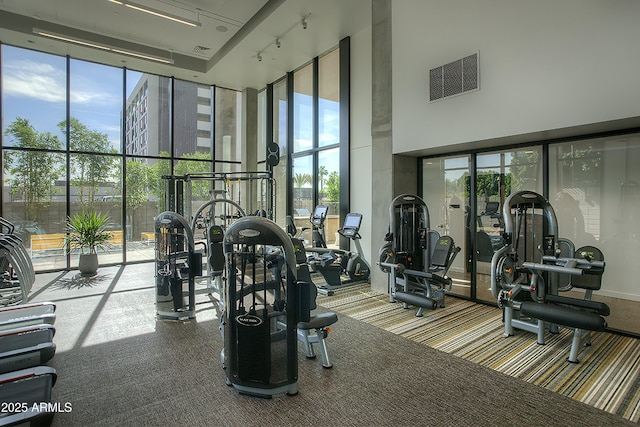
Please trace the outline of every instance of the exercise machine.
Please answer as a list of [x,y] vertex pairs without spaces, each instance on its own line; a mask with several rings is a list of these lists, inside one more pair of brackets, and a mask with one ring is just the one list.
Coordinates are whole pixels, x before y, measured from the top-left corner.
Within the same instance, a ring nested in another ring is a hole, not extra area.
[[55,304],[50,302],[40,302],[38,303],[29,303],[13,306],[0,308],[0,331],[4,331],[24,327],[43,324],[47,324],[54,325],[56,317],[55,312],[56,308]]
[[0,426],[49,425],[53,418],[55,409],[50,405],[52,398],[52,390],[57,378],[56,370],[48,366],[38,366],[0,374],[0,401],[4,405],[3,410],[0,414]]
[[[314,348],[314,344],[318,344],[323,368],[331,368],[333,365],[330,360],[327,346],[326,339],[331,330],[330,326],[338,321],[338,317],[336,313],[332,312],[324,312],[311,315],[308,321],[302,321],[298,323],[298,340],[304,345],[307,359],[312,359],[316,357],[316,353]],[[302,239],[295,237],[296,232],[292,217],[287,218],[288,225],[287,229],[290,235],[293,245],[296,258],[297,280],[305,283],[312,284],[304,243]],[[311,289],[309,293],[310,301],[310,310],[315,310],[317,307],[316,300],[319,289],[315,286],[310,286]]]
[[406,309],[410,304],[419,308],[415,316],[422,316],[424,309],[432,309],[445,306],[445,293],[452,288],[452,280],[447,273],[460,248],[455,246],[453,239],[449,236],[440,236],[435,230],[430,230],[429,213],[426,203],[419,196],[405,194],[395,197],[389,206],[390,223],[389,232],[385,237],[386,242],[379,251],[379,267],[388,274],[389,302],[401,301]]
[[297,280],[296,259],[292,241],[285,231],[272,221],[263,217],[247,216],[235,221],[225,232],[224,249],[226,264],[222,295],[224,299],[221,331],[225,342],[221,357],[227,383],[243,394],[268,398],[276,394],[285,393],[293,396],[298,393],[297,380],[298,338],[296,329],[299,322],[310,322],[310,290],[313,285]]
[[0,374],[44,364],[50,360],[55,354],[56,347],[52,340],[55,334],[55,326],[48,324],[40,324],[36,325],[16,328],[3,331],[0,331]]
[[258,171],[254,172],[207,172],[178,175],[162,176],[165,181],[166,209],[184,216],[190,222],[195,244],[204,261],[203,273],[196,282],[196,294],[206,294],[219,300],[220,279],[224,264],[222,252],[222,238],[226,229],[236,220],[250,213],[273,219],[275,211],[276,186],[271,171]]
[[[602,331],[606,329],[605,316],[609,315],[610,309],[606,304],[590,300],[592,292],[600,288],[605,267],[604,256],[597,248],[590,246],[575,249],[572,241],[559,237],[555,212],[546,198],[532,191],[520,191],[510,195],[505,201],[503,211],[505,246],[494,253],[491,263],[491,290],[503,310],[504,337],[513,336],[515,328],[537,334],[537,344],[545,344],[545,332],[557,333],[560,326],[574,330],[568,362],[578,363],[577,356],[582,346],[590,343],[590,331]],[[585,293],[583,299],[564,296],[559,293],[572,289],[584,289]]]
[[55,304],[48,302],[28,303],[0,308],[0,402],[3,402],[3,410],[0,414],[0,425],[48,425],[54,415],[47,403],[51,402],[51,393],[57,377],[55,369],[40,365],[47,362],[54,356],[56,347],[52,341],[55,333]]
[[233,221],[242,217],[246,216],[245,212],[239,204],[232,200],[225,198],[225,193],[220,193],[213,198],[200,206],[193,216],[191,224],[191,229],[195,239],[198,233],[204,231],[204,235],[205,241],[202,255],[206,261],[206,285],[204,289],[198,289],[195,293],[205,293],[210,295],[219,294],[221,287],[221,283],[224,266],[223,239],[225,231]]
[[328,213],[328,206],[324,205],[319,205],[315,207],[315,208],[310,218],[310,220],[312,227],[312,248],[327,248],[326,239],[326,233],[324,224]]
[[22,241],[14,232],[15,228],[10,222],[0,217],[0,306],[4,306],[25,303],[27,302],[29,293],[35,280],[35,273],[31,258],[28,253]]
[[[347,213],[343,225],[338,231],[339,234],[353,242],[355,247],[353,251],[334,248],[319,247],[315,246],[307,249],[308,257],[308,264],[311,271],[320,273],[324,277],[325,284],[319,286],[320,292],[327,293],[345,286],[369,281],[370,271],[370,266],[364,257],[360,241],[361,237],[359,233],[363,216],[358,213]],[[288,220],[291,228],[292,221],[289,216]]]
[[195,245],[192,231],[190,226],[184,217],[174,212],[165,211],[157,216],[155,226],[156,241],[155,245],[156,315],[158,319],[171,320],[185,320],[195,318],[195,276],[202,276],[202,252],[195,252]]
[[[260,212],[270,219],[275,218],[276,213],[275,208],[276,190],[275,181],[271,171],[256,171],[252,172],[207,172],[182,175],[166,175],[162,177],[165,183],[165,210],[176,212],[187,218],[194,218],[193,212],[199,204],[198,197],[199,192],[201,198],[226,199],[234,202],[236,206],[244,206],[244,212]],[[237,213],[230,209],[232,204],[215,205],[223,210],[211,211],[210,215],[214,216],[231,218]],[[209,196],[201,196],[208,191]]]

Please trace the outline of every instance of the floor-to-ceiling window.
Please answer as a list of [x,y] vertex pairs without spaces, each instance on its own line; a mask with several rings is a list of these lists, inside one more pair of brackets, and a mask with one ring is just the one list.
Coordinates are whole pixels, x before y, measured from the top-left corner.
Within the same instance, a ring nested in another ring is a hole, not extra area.
[[[167,181],[161,176],[214,171],[214,149],[217,170],[237,170],[240,162],[240,128],[241,94],[235,91],[68,58],[1,45],[2,105],[2,216],[13,224],[32,256],[36,271],[64,269],[77,266],[77,255],[64,253],[63,244],[67,216],[89,210],[108,215],[108,226],[114,236],[99,257],[101,265],[154,259],[154,217],[166,208]],[[193,190],[200,203],[210,196],[210,184],[197,184]]]
[[311,63],[293,73],[293,130],[292,147],[293,159],[292,170],[294,194],[293,210],[297,214],[303,213],[307,215],[312,212],[317,201],[315,196],[314,165],[314,155],[313,149],[317,142],[313,139],[315,134],[314,83],[314,63]]
[[[63,236],[67,211],[66,139],[65,135],[67,115],[66,110],[67,93],[66,82],[67,60],[62,57],[6,46],[2,46],[2,157],[3,186],[2,199],[2,217],[14,224],[16,234],[21,237],[26,246],[30,248],[32,239],[36,240],[39,235],[50,234]],[[61,239],[40,245],[32,255],[34,264],[41,268],[66,268],[66,261],[61,246]],[[54,258],[49,256],[53,251],[60,255]]]
[[273,167],[273,174],[276,184],[276,188],[275,203],[277,207],[275,220],[279,224],[285,225],[285,217],[287,214],[287,182],[288,156],[287,145],[288,115],[287,78],[285,77],[272,85],[272,138],[269,142],[274,142],[278,145],[280,158],[278,165]]
[[340,245],[336,238],[336,232],[340,226],[341,211],[340,204],[341,188],[340,184],[341,144],[340,53],[339,47],[292,73],[293,83],[293,134],[291,140],[292,173],[291,178],[292,200],[292,211],[299,227],[309,227],[308,219],[318,205],[328,206],[328,213],[324,224],[327,245]]
[[171,174],[171,100],[172,82],[170,78],[156,75],[140,73],[132,70],[125,70],[125,99],[123,123],[124,127],[124,147],[126,174],[125,182],[126,196],[125,201],[127,232],[126,257],[128,261],[151,259],[152,255],[155,223],[154,218],[157,214],[165,210],[165,186],[161,176]]

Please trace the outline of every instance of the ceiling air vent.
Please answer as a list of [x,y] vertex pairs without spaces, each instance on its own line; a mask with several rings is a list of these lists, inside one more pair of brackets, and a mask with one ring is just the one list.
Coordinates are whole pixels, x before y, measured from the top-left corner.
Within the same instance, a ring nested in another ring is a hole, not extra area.
[[432,69],[429,71],[430,93],[430,101],[434,101],[467,92],[474,91],[479,89],[478,53],[466,57]]
[[199,45],[197,45],[193,48],[193,52],[199,54],[206,54],[208,51],[212,50],[208,47],[203,46]]

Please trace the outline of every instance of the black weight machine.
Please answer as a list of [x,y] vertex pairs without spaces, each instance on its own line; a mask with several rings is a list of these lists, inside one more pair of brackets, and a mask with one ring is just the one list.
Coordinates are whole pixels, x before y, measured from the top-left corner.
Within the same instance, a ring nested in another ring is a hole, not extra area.
[[298,280],[295,251],[291,239],[280,226],[265,218],[248,216],[235,221],[225,232],[224,247],[226,262],[226,280],[222,281],[223,285],[222,296],[224,300],[221,330],[225,344],[221,356],[228,384],[244,394],[262,397],[283,393],[294,395],[298,393],[297,383],[298,375],[297,356],[298,322],[309,322],[312,284]]
[[459,250],[450,236],[440,236],[438,232],[430,229],[429,214],[426,203],[419,196],[404,194],[394,198],[389,207],[390,223],[389,233],[385,237],[386,243],[380,248],[378,265],[388,276],[389,296],[390,302],[401,301],[406,309],[410,305],[419,307],[416,316],[422,316],[424,309],[432,309],[445,306],[445,293],[451,289],[452,279],[446,275]]
[[158,319],[173,320],[185,320],[195,318],[195,278],[202,275],[202,253],[195,250],[194,238],[189,224],[183,216],[174,212],[167,211],[160,214],[156,217],[155,228],[155,243],[156,315]]
[[[175,225],[170,227],[164,227],[156,220],[156,253],[158,292],[157,298],[163,308],[161,318],[195,318],[195,295],[205,294],[221,303],[220,290],[224,267],[223,240],[225,230],[236,220],[247,215],[240,203],[246,204],[250,210],[255,209],[255,214],[270,218],[275,214],[274,202],[275,198],[275,182],[270,171],[257,171],[255,172],[206,172],[181,175],[166,175],[162,177],[165,185],[165,206],[168,210],[163,213],[163,220]],[[173,309],[167,304],[166,285],[167,280],[176,288],[175,300]],[[178,282],[187,283],[189,287],[182,292],[188,299],[188,303],[182,305],[179,300]],[[198,194],[208,193],[209,200],[200,201],[196,200]],[[174,233],[173,240],[168,246],[165,235]],[[162,276],[171,275],[176,276],[170,279]]]
[[[545,334],[547,330],[552,333],[559,333],[559,326],[574,330],[568,362],[578,363],[577,356],[582,346],[590,344],[590,331],[604,331],[607,325],[603,316],[609,315],[610,310],[606,304],[591,300],[592,292],[600,288],[605,266],[604,257],[600,250],[592,246],[586,246],[576,249],[571,241],[559,237],[555,212],[546,198],[532,191],[520,191],[510,195],[505,201],[503,210],[505,246],[494,253],[491,263],[491,290],[503,310],[504,336],[514,335],[514,328],[537,334],[537,344],[545,344]],[[584,291],[584,298],[575,298],[559,294],[573,289]]]

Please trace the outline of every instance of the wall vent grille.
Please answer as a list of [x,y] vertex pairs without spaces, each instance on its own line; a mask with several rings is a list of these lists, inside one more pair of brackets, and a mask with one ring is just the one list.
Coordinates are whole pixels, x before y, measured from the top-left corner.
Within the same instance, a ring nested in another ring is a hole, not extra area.
[[474,91],[479,89],[478,53],[466,57],[432,69],[429,72],[430,90],[430,101],[434,101],[467,92]]

